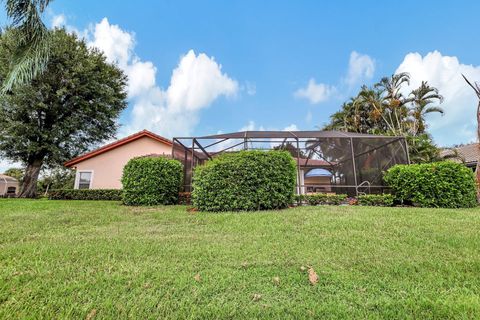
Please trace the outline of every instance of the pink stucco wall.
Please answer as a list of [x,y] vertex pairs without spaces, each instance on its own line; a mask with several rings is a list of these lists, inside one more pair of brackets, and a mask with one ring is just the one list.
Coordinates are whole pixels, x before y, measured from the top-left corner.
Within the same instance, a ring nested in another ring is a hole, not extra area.
[[94,157],[83,161],[75,165],[77,172],[77,177],[79,171],[93,171],[93,177],[91,185],[91,189],[118,189],[122,188],[121,179],[123,168],[129,160],[135,157],[152,154],[162,154],[171,155],[171,146],[147,137],[143,137],[105,152]]

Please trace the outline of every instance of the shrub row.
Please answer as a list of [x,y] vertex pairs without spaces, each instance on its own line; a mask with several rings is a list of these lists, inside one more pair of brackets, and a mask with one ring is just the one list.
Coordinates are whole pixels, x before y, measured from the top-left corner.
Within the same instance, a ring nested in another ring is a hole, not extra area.
[[121,201],[122,199],[123,191],[116,189],[62,189],[58,190],[52,190],[48,192],[48,199],[53,200],[110,200]]
[[317,205],[338,205],[346,202],[348,197],[346,194],[325,194],[317,193],[319,194],[296,195],[295,198],[297,204],[306,204],[314,206]]
[[390,194],[371,194],[367,195],[360,195],[356,198],[357,200],[357,204],[363,206],[383,206],[387,207],[395,205],[394,204],[394,196]]
[[398,165],[391,168],[387,171],[384,177],[385,181],[391,188],[396,200],[402,204],[422,206],[423,207],[442,207],[449,208],[472,207],[477,206],[476,193],[476,183],[473,171],[462,164],[449,161],[423,164],[407,165]]
[[178,201],[178,195],[182,181],[182,165],[179,161],[160,157],[138,157],[130,160],[123,170],[122,183],[124,192],[123,199],[123,203],[127,205],[162,205],[176,204]]
[[296,183],[296,164],[289,152],[285,151],[266,151],[250,150],[223,154],[208,161],[203,166],[198,166],[194,169],[192,200],[194,206],[201,211],[239,211],[276,209],[288,207],[292,202]]

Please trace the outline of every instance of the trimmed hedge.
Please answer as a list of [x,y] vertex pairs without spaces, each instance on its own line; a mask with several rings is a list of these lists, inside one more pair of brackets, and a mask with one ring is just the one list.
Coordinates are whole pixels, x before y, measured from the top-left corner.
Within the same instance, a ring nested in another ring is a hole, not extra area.
[[182,181],[182,165],[179,161],[160,157],[138,157],[130,160],[123,170],[122,183],[124,192],[123,197],[123,203],[126,205],[163,205],[176,204],[178,200],[178,195]]
[[357,198],[357,204],[361,206],[382,206],[389,207],[394,205],[394,196],[390,194],[370,194],[366,195],[359,195]]
[[348,197],[346,194],[329,194],[317,193],[315,194],[299,195],[295,195],[297,204],[299,205],[303,203],[313,206],[320,205],[339,205],[346,202]]
[[296,163],[288,151],[263,151],[253,150],[228,153],[224,153],[200,166],[194,169],[192,200],[194,206],[201,211],[236,211],[259,210],[286,208],[293,202],[294,191],[296,184]]
[[48,199],[53,200],[110,200],[121,201],[122,199],[123,191],[120,189],[61,189],[57,190],[52,190],[48,192]]
[[472,170],[461,164],[448,161],[423,164],[405,165],[397,165],[389,169],[386,173],[384,177],[385,182],[391,187],[397,201],[404,204],[411,204],[424,207],[442,207],[449,208],[472,207],[477,206],[476,191],[476,181]]

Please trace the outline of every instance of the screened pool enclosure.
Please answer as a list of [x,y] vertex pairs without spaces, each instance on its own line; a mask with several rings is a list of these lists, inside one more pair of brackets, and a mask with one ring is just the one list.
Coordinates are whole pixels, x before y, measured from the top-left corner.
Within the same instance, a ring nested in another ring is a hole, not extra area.
[[396,164],[409,164],[408,146],[405,137],[372,135],[335,131],[245,131],[233,133],[194,137],[177,137],[173,139],[173,147],[172,156],[184,164],[184,191],[192,191],[192,169],[210,159],[222,153],[244,150],[270,150],[274,149],[287,150],[292,154],[297,165],[297,183],[296,190],[297,194],[318,193],[345,193],[351,196],[372,193],[381,193],[386,189],[382,177],[384,171]]

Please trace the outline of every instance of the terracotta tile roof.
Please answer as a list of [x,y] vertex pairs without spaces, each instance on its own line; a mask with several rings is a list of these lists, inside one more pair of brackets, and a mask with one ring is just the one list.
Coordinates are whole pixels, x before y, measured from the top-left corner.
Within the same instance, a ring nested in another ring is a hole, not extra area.
[[172,141],[147,130],[144,130],[126,137],[116,141],[103,146],[99,148],[87,153],[68,161],[64,165],[67,167],[71,167],[76,164],[87,159],[91,158],[128,143],[139,139],[144,137],[148,137],[172,147]]
[[[480,157],[480,145],[477,143],[474,143],[470,144],[454,148],[453,149],[457,150],[458,154],[461,159],[458,159],[452,158],[453,161],[459,162],[463,162],[466,164],[476,164],[476,163]],[[441,151],[440,155],[443,157],[450,156],[454,154],[452,150],[448,149],[446,149]]]

